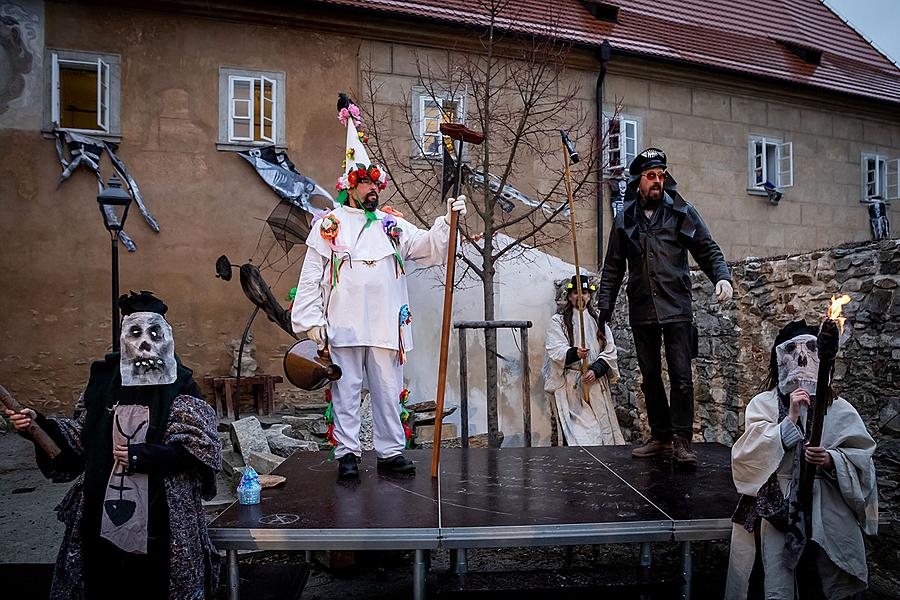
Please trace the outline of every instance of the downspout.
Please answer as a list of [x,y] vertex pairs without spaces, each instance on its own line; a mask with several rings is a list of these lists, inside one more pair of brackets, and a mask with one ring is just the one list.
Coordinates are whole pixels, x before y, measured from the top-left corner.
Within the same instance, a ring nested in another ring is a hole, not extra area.
[[611,46],[607,40],[603,40],[597,55],[600,62],[600,68],[596,84],[596,109],[597,139],[600,146],[597,153],[597,172],[598,176],[596,192],[597,238],[597,272],[602,272],[604,250],[603,245],[604,220],[603,159],[602,145],[603,139],[603,88],[606,71],[606,64],[611,57]]

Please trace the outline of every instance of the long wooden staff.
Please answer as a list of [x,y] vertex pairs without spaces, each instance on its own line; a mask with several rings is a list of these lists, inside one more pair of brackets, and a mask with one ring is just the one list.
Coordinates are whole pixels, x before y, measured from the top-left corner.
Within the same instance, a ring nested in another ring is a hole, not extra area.
[[[564,152],[565,180],[570,218],[570,224],[572,237],[576,275],[576,289],[581,339],[581,345],[586,348],[587,344],[585,333],[584,318],[584,308],[581,277],[576,232],[576,224],[570,168],[570,161],[575,165],[580,159],[565,130],[560,130]],[[582,386],[582,394],[584,403],[590,405],[589,389],[583,381],[588,369],[587,356],[581,359]]]
[[[437,389],[431,473],[433,478],[437,477],[440,457],[440,448],[444,401],[446,389],[446,378],[448,362],[450,329],[452,313],[453,287],[455,272],[455,259],[457,239],[458,213],[450,210],[450,228],[443,308],[443,317],[440,346],[439,371]],[[458,197],[461,188],[463,143],[467,142],[473,144],[480,145],[484,140],[483,134],[474,131],[461,124],[444,123],[440,127],[440,133],[458,142],[456,161],[457,171],[453,189],[453,198]],[[461,434],[468,435],[468,431]]]
[[[50,459],[54,458],[60,454],[61,450],[48,434],[32,419],[30,426],[28,427],[27,432],[35,442],[46,454]],[[0,384],[0,402],[10,410],[15,412],[19,412],[24,409],[7,390]]]

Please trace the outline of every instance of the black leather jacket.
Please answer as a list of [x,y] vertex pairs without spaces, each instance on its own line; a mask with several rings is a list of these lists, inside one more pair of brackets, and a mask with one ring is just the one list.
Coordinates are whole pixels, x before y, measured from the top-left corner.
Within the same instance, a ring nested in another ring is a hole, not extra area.
[[635,325],[691,321],[693,316],[691,289],[687,251],[691,254],[699,266],[711,281],[732,280],[723,255],[696,209],[688,203],[673,189],[666,189],[661,205],[649,222],[635,197],[626,202],[622,211],[615,217],[609,240],[598,296],[598,307],[603,314],[611,314],[627,268],[629,276],[626,292],[629,300],[629,322]]

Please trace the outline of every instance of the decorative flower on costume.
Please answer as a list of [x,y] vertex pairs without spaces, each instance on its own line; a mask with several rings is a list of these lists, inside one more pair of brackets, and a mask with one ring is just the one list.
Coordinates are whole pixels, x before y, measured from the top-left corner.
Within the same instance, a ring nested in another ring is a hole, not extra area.
[[406,440],[406,449],[411,448],[415,443],[415,439],[411,421],[411,413],[406,406],[410,397],[410,393],[408,389],[404,389],[400,394],[399,398],[400,402],[400,412],[401,422],[403,427]]
[[[347,138],[345,155],[342,166],[344,173],[338,180],[336,187],[338,194],[336,201],[342,205],[346,204],[350,196],[350,190],[355,189],[362,181],[369,181],[375,184],[381,191],[386,188],[387,182],[385,173],[377,166],[371,163],[364,144],[368,143],[368,137],[364,132],[356,130],[362,123],[360,119],[360,109],[345,95],[341,94],[338,102],[339,120],[347,129]],[[367,221],[366,228],[370,225],[372,221],[377,220],[374,212],[366,210]]]
[[336,244],[336,240],[339,232],[340,220],[333,214],[327,214],[322,217],[320,221],[320,234],[322,238],[326,240],[331,249],[331,284],[333,288],[339,284],[339,272],[344,260],[350,258],[347,248]]
[[388,236],[393,248],[393,253],[395,260],[395,274],[398,279],[405,271],[402,258],[399,252],[400,246],[400,238],[402,234],[402,230],[399,226],[396,219],[391,214],[386,214],[381,220],[384,232]]
[[332,449],[328,460],[332,460],[336,450],[337,442],[334,432],[334,414],[332,394],[330,389],[325,389],[325,398],[328,403],[324,413],[324,418],[325,422],[328,426],[327,432],[325,437],[327,442],[331,445]]
[[402,328],[407,325],[411,324],[411,312],[407,303],[401,306],[399,313],[399,324],[398,328],[399,346],[399,361],[401,365],[405,363],[406,359],[406,353],[403,341],[403,333]]

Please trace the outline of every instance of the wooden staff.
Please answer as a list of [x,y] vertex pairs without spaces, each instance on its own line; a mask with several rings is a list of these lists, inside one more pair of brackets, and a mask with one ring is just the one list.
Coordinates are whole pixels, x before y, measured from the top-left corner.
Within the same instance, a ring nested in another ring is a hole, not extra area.
[[[29,427],[25,430],[50,459],[54,458],[60,454],[61,450],[48,434],[32,419]],[[24,409],[7,390],[4,386],[0,385],[0,402],[10,410],[18,413]]]
[[[452,311],[453,287],[455,272],[455,259],[457,240],[458,215],[456,211],[450,210],[450,231],[443,309],[443,317],[440,346],[439,371],[437,389],[431,474],[433,478],[437,477],[440,457],[440,446],[449,349],[449,341]],[[453,189],[453,198],[458,197],[461,188],[463,143],[480,145],[484,140],[483,134],[474,131],[461,124],[443,123],[440,127],[440,133],[458,142],[456,161],[457,171]],[[461,434],[467,436],[469,432],[465,431]]]
[[[573,245],[576,276],[577,304],[581,338],[581,345],[586,348],[587,344],[585,333],[584,318],[584,307],[576,231],[576,224],[570,168],[570,162],[575,165],[580,159],[565,130],[560,130],[564,152],[565,180],[570,218],[570,223]],[[587,356],[581,359],[582,386],[582,394],[584,403],[590,405],[589,389],[583,381],[588,369]]]

